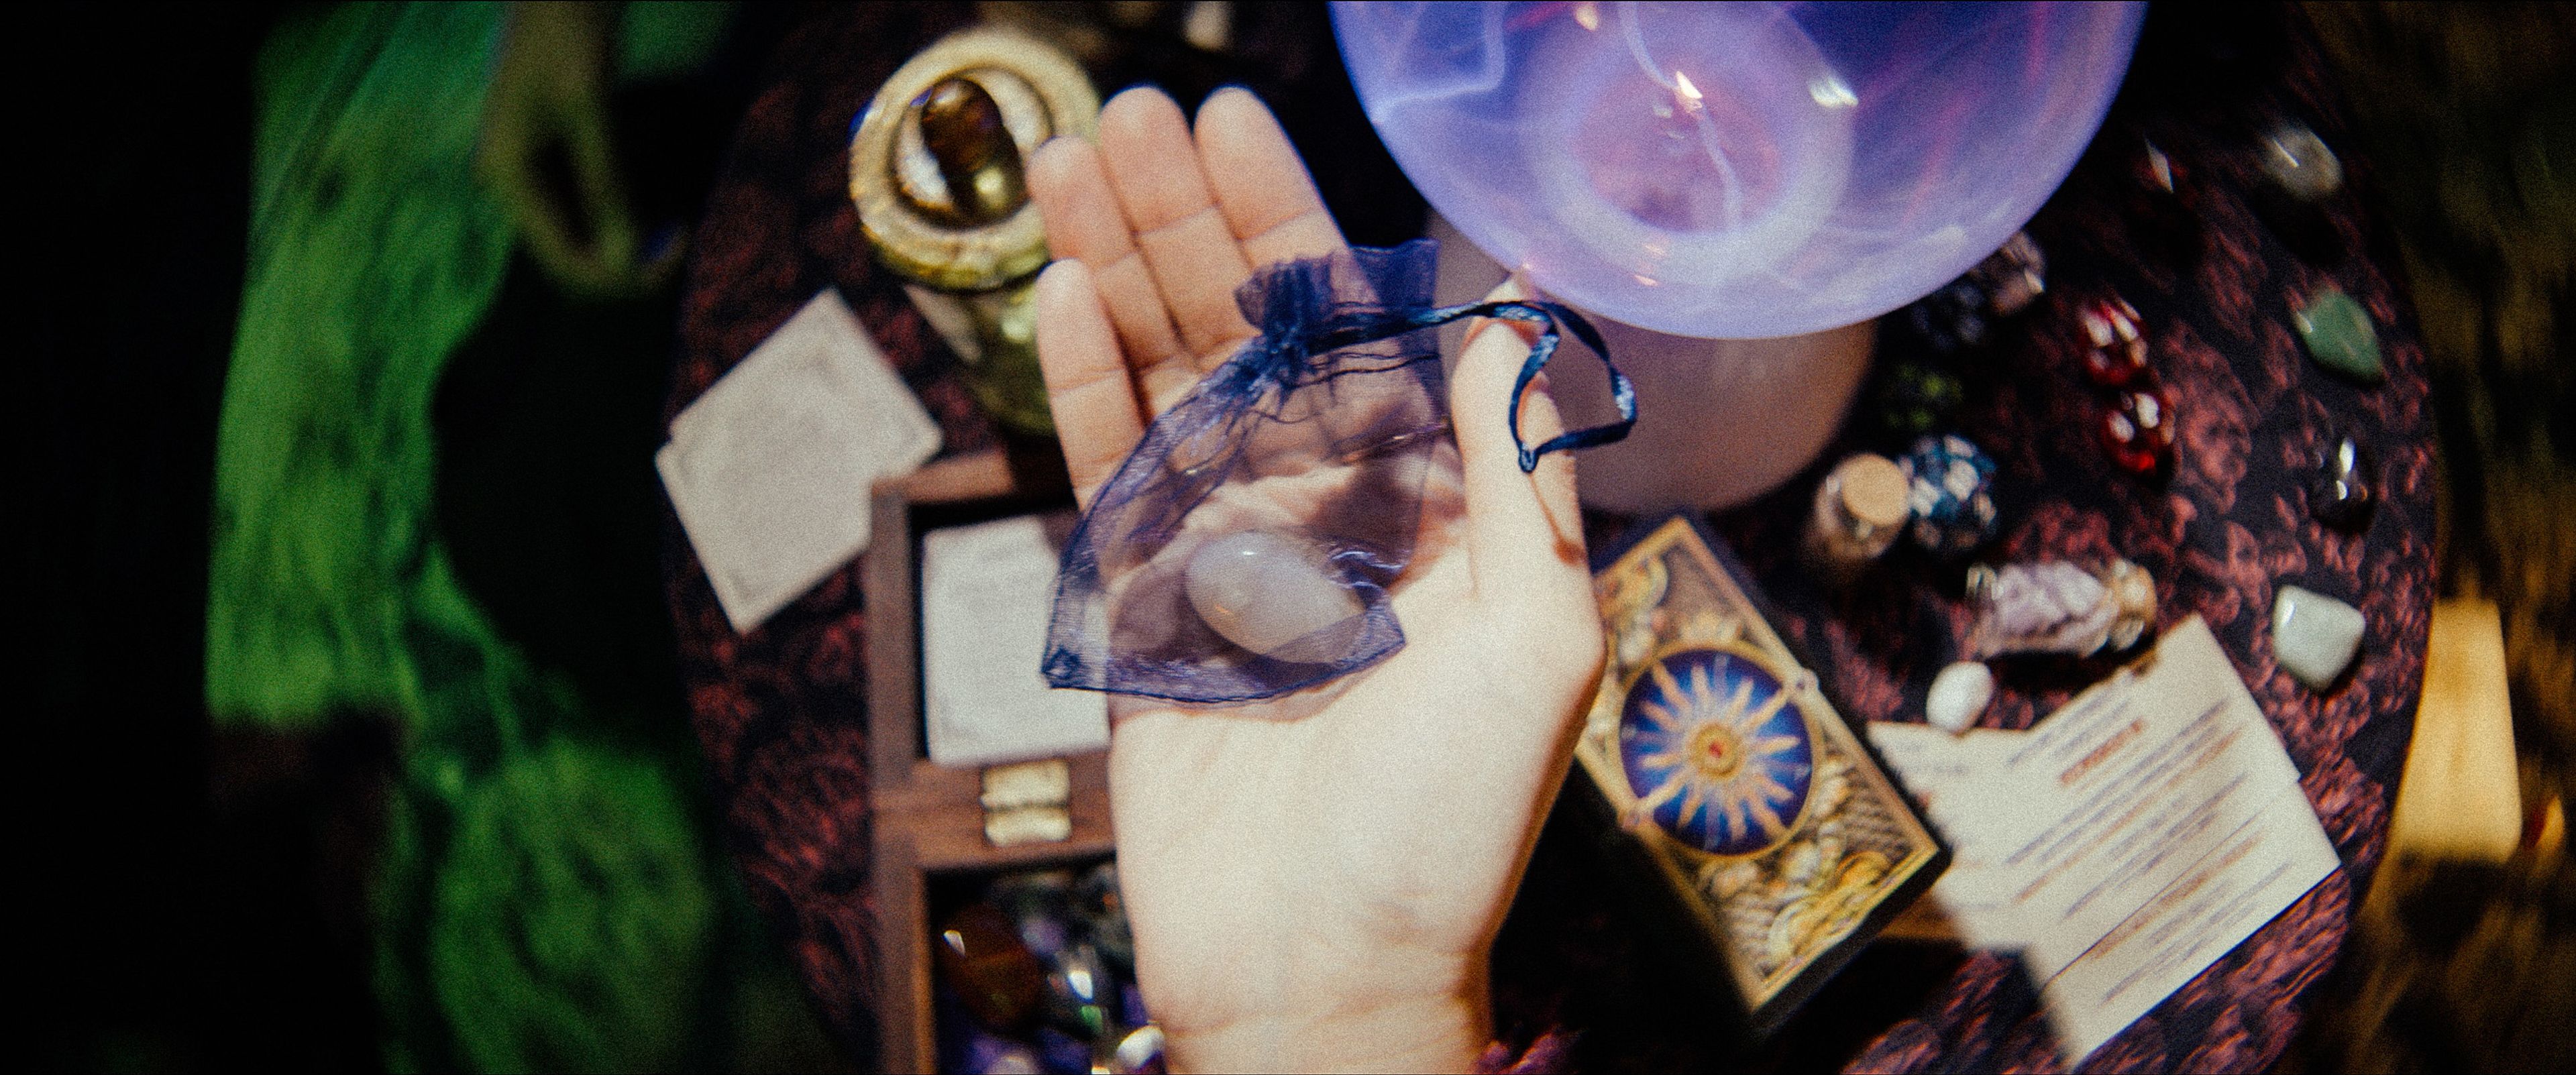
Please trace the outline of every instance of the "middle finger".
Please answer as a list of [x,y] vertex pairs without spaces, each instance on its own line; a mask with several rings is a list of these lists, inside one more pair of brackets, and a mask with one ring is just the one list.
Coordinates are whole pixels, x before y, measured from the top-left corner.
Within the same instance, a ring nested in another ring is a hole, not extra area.
[[[1102,154],[1113,188],[1186,349],[1198,358],[1197,368],[1186,372],[1189,382],[1216,364],[1253,331],[1235,305],[1235,292],[1252,274],[1248,263],[1201,170],[1198,147],[1178,106],[1159,90],[1141,87],[1118,95],[1103,110],[1099,130]],[[1153,384],[1149,373],[1147,389],[1154,402],[1162,405],[1165,386]]]

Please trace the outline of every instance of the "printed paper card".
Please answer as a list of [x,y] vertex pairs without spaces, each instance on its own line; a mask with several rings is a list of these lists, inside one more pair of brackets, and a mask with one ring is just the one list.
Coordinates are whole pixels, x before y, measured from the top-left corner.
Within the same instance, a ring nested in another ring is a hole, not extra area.
[[1931,893],[1974,945],[2022,952],[2071,1065],[2078,1062],[2237,945],[2331,873],[2340,862],[2299,784],[2297,769],[2204,622],[2195,617],[2174,628],[2144,658],[2080,695],[2028,732],[1984,732],[1956,738],[1924,725],[1872,723],[1868,734],[1958,853],[1952,869]]

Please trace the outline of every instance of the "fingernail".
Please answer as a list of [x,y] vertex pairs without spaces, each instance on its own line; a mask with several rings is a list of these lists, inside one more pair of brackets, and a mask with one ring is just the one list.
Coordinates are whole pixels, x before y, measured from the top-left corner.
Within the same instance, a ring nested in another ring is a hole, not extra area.
[[[1173,101],[1172,96],[1157,83],[1150,81],[1140,81],[1124,87],[1108,98],[1108,104],[1114,105],[1117,101],[1134,94],[1147,94],[1161,97],[1167,101]],[[1104,105],[1104,110],[1109,106]]]

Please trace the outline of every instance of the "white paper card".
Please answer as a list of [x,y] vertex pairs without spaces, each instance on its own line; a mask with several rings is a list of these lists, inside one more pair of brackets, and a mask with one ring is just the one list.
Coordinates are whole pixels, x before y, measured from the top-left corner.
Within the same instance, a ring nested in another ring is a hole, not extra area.
[[1055,517],[1022,516],[980,524],[932,530],[923,536],[921,583],[923,684],[928,755],[937,764],[967,768],[1105,748],[1109,737],[1105,694],[1048,687],[1040,672],[1063,541],[1074,521],[1069,514]]
[[2027,733],[1978,728],[1956,736],[1927,725],[1873,722],[1865,726],[1868,737],[1952,848],[1952,861],[1927,894],[1968,947],[2018,951],[2028,936],[2015,895],[2022,886],[2017,873],[2004,867],[2002,859],[2027,839],[2028,831],[2047,819],[2018,807],[2018,784],[1989,778],[2003,769]]
[[865,549],[869,537],[871,484],[913,470],[939,450],[939,428],[883,358],[837,291],[827,287],[672,421],[670,441],[656,455],[656,465],[681,522],[734,629],[747,632]]
[[1872,724],[1869,735],[1954,846],[1956,862],[1931,893],[1975,945],[2020,950],[2072,1066],[2224,955],[2336,869],[2339,860],[2299,784],[2297,769],[2204,622],[2195,617],[2170,631],[2151,654],[2078,697],[2027,733],[1993,732],[1956,739],[1924,726]]

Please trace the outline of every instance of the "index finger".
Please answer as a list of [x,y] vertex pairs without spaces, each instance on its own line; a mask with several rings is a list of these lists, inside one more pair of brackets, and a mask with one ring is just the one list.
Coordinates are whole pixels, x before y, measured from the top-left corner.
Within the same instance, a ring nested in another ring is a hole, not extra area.
[[1029,165],[1029,190],[1041,211],[1051,253],[1059,259],[1080,259],[1124,350],[1140,393],[1152,401],[1159,382],[1176,380],[1183,386],[1196,379],[1193,357],[1183,345],[1142,252],[1136,246],[1096,147],[1078,138],[1059,137],[1042,146]]
[[1050,265],[1038,278],[1034,299],[1037,349],[1054,422],[1078,504],[1087,510],[1099,486],[1108,479],[1141,438],[1144,420],[1116,337],[1097,294],[1093,274],[1081,260],[1067,258]]

